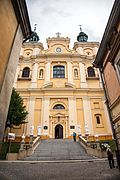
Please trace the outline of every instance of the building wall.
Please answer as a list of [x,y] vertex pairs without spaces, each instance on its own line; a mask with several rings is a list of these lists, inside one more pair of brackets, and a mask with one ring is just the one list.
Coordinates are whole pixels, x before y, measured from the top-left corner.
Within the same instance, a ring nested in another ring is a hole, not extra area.
[[[17,136],[21,136],[24,132],[27,138],[30,134],[30,127],[34,127],[34,136],[37,136],[38,132],[38,128],[40,128],[42,138],[55,138],[56,128],[57,125],[62,125],[63,129],[63,138],[72,138],[73,131],[84,136],[89,133],[89,139],[94,140],[96,135],[98,135],[100,139],[107,139],[112,138],[112,134],[110,125],[107,113],[104,106],[104,95],[98,70],[94,68],[95,77],[89,77],[88,75],[87,68],[92,65],[93,60],[97,51],[98,43],[75,43],[74,48],[69,50],[70,39],[68,38],[58,37],[60,38],[48,38],[47,41],[48,45],[48,49],[44,50],[42,44],[33,42],[34,43],[25,43],[21,51],[20,57],[15,80],[14,85],[24,100],[26,107],[29,112],[27,119],[28,122],[22,130],[21,128],[21,132],[15,131]],[[53,78],[53,66],[57,65],[65,67],[65,78]],[[30,67],[30,73],[28,78],[22,77],[22,72],[25,67]],[[58,104],[64,106],[64,109],[53,109]],[[100,123],[96,123],[96,116],[99,116]],[[56,48],[61,48],[61,52],[56,52]],[[35,52],[35,47],[39,47],[34,55],[33,57],[33,52]],[[43,70],[43,74],[41,76],[40,72],[41,68]]]
[[0,91],[2,86],[2,85],[5,73],[5,72],[9,58],[11,51],[13,40],[14,40],[17,29],[18,21],[17,23],[16,17],[14,13],[13,7],[10,1],[0,1],[0,24],[2,28],[0,28],[0,50],[1,48],[0,55],[0,72],[1,70],[0,77]]
[[[30,35],[31,31],[29,20],[26,7],[25,1],[19,1],[1,0],[0,3],[0,142],[3,140],[4,132],[7,116],[11,93],[12,91],[15,76],[18,62],[19,58],[20,50],[22,45],[23,37],[26,38],[26,36]],[[18,20],[19,17],[19,22]]]
[[115,133],[116,131],[116,138],[118,143],[118,147],[120,150],[120,71],[119,71],[117,66],[116,63],[116,59],[118,62],[120,55],[120,50],[119,50],[114,60],[114,65],[111,64],[108,60],[107,58],[107,62],[104,70],[104,76],[108,98],[110,110],[111,115],[113,123],[114,123]]
[[[107,62],[107,63],[104,70],[105,81],[108,92],[109,101],[110,105],[114,103],[114,102],[120,95],[120,89],[119,80],[118,80],[116,72],[114,68],[110,62]],[[112,73],[112,77],[111,75]]]
[[0,139],[1,141],[3,137],[2,137],[4,130],[6,120],[7,116],[8,109],[10,98],[11,93],[14,81],[15,74],[16,72],[17,64],[19,57],[20,50],[22,43],[22,38],[23,38],[22,34],[21,29],[18,25],[14,12],[13,8],[10,1],[1,1],[0,4],[0,23],[2,28],[0,28],[0,49],[1,47],[0,56],[0,71],[1,69],[0,78],[0,136],[1,134]]
[[120,154],[120,10],[118,7],[120,6],[120,2],[119,0],[115,0],[107,23],[103,37],[101,41],[100,47],[95,60],[94,63],[95,66],[100,68],[101,72],[102,77],[103,76],[105,95],[106,93],[106,102],[109,112],[111,123],[113,127],[113,133],[114,137],[117,141],[117,149],[118,157]]

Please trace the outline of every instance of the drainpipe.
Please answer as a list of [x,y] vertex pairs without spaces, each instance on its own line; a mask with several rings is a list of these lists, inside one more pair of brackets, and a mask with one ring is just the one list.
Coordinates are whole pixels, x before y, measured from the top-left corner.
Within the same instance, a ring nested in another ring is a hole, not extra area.
[[112,129],[113,136],[115,140],[117,150],[115,152],[116,154],[117,164],[120,171],[120,155],[117,141],[116,136],[114,125],[112,119],[110,108],[109,106],[108,95],[107,91],[105,87],[105,82],[103,72],[103,67],[98,66],[98,65],[93,63],[93,66],[97,68],[99,68],[101,78],[103,86],[105,96],[106,100],[106,104],[107,108],[110,121]]

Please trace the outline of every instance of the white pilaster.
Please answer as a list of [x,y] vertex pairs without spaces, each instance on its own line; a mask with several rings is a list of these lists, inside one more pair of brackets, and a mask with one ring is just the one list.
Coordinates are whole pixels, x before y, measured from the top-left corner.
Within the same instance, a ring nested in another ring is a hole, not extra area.
[[72,66],[71,62],[69,62],[67,63],[68,67],[68,83],[72,83],[73,85],[73,77]]
[[31,88],[36,88],[37,86],[37,79],[38,67],[38,63],[35,62],[33,65],[32,71],[32,75]]
[[[68,122],[69,126],[72,125],[75,125],[76,128],[77,117],[76,106],[76,99],[73,97],[69,97],[69,124]],[[70,128],[70,127],[69,127],[69,128]]]
[[80,62],[79,64],[80,72],[80,76],[81,80],[80,78],[80,84],[81,88],[87,88],[87,84],[85,70],[85,65],[84,64]]
[[66,117],[66,125],[65,123],[66,127],[66,138],[68,138],[68,128],[69,130],[68,121],[68,117]]
[[100,88],[103,88],[102,79],[101,78],[100,71],[98,69],[98,74],[99,78]]
[[50,81],[50,62],[47,62],[45,66],[45,83],[51,82]]
[[34,48],[33,50],[33,54],[31,55],[35,56],[39,54],[40,50],[39,48]]
[[28,113],[29,111],[28,117],[27,130],[27,135],[30,135],[30,126],[34,126],[34,110],[35,102],[35,98],[31,97],[30,98],[28,108]]
[[76,49],[79,54],[81,55],[85,54],[83,52],[83,48],[81,47],[79,47]]
[[17,80],[19,74],[20,76],[19,72],[20,74],[20,64],[18,64],[15,77],[14,83],[14,87],[18,86],[17,85]]
[[20,56],[23,56],[24,52],[24,48],[21,48],[20,52]]
[[94,49],[95,53],[96,55],[98,51],[98,47],[95,47]]
[[[43,127],[46,126],[48,126],[48,129],[49,127],[49,98],[48,97],[44,97],[43,100]],[[43,128],[43,135],[49,135],[49,129],[45,130]]]
[[88,128],[89,135],[90,133],[92,136],[93,132],[93,128],[92,115],[90,101],[87,97],[84,97],[83,100],[83,106],[84,118],[85,126],[89,127]]
[[107,107],[103,99],[103,106],[105,114],[106,120],[106,124],[107,130],[109,134],[112,134],[112,129],[109,117]]

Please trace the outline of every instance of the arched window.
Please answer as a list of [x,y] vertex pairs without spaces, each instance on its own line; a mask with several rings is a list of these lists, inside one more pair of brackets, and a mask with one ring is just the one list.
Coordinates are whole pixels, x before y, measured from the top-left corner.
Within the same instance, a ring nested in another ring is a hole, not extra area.
[[44,73],[43,69],[40,69],[39,76],[40,79],[43,79],[44,75]]
[[63,66],[54,66],[53,69],[53,78],[65,78],[65,67]]
[[74,78],[77,78],[78,76],[78,69],[75,68],[74,71]]
[[65,107],[63,105],[59,104],[56,105],[52,108],[55,109],[65,109]]
[[101,124],[101,115],[100,114],[96,114],[95,116],[96,122],[97,124]]
[[94,67],[88,67],[87,69],[88,77],[95,77],[95,72],[93,68]]
[[25,67],[22,72],[22,77],[29,77],[30,73],[30,68],[29,67]]

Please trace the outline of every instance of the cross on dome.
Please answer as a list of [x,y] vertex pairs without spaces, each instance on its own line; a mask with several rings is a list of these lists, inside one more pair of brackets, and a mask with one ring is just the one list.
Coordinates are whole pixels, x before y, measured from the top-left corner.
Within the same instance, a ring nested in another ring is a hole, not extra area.
[[60,37],[61,33],[58,32],[56,33],[57,37]]
[[37,24],[34,24],[34,32],[36,32],[36,28]]
[[80,26],[80,30],[82,33],[82,27],[81,26],[83,25],[78,25]]

